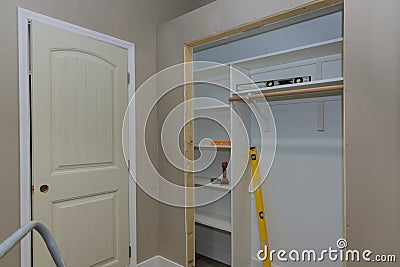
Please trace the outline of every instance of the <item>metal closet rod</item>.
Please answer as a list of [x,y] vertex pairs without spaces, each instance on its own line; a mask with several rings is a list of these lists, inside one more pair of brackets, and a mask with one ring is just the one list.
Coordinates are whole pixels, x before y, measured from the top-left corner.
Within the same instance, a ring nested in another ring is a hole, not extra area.
[[311,88],[301,89],[283,91],[273,92],[267,92],[259,94],[247,95],[240,95],[234,96],[229,98],[229,101],[240,101],[250,99],[274,97],[286,96],[303,94],[316,93],[324,92],[333,91],[343,90],[344,86],[342,85],[335,85],[331,86],[328,86]]

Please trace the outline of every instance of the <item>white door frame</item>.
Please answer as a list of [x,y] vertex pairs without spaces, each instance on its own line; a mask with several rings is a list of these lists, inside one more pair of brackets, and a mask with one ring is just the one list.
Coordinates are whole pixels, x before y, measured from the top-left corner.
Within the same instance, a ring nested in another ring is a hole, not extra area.
[[[84,28],[18,7],[18,42],[19,64],[19,129],[20,147],[19,151],[20,155],[20,222],[21,226],[32,220],[31,181],[31,116],[30,112],[29,59],[29,36],[28,31],[30,20],[38,21],[82,35],[126,49],[128,52],[128,72],[131,73],[128,88],[128,95],[130,100],[135,93],[135,63],[134,44]],[[132,250],[130,267],[135,267],[137,263],[136,247],[136,185],[133,179],[129,179],[129,201],[130,235],[130,243]],[[133,97],[131,105],[133,106],[129,113],[129,160],[133,163],[130,168],[130,173],[136,177],[136,166],[135,161],[136,157],[135,148],[135,105]],[[21,267],[32,267],[31,239],[31,235],[27,235],[21,242]]]

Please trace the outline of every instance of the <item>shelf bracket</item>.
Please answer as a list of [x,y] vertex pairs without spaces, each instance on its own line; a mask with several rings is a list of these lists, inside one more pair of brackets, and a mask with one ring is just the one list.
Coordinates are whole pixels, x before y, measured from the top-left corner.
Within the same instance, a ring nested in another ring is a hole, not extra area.
[[324,101],[318,101],[317,104],[317,131],[324,131]]
[[262,120],[264,123],[263,125],[265,133],[270,131],[269,122],[269,112],[268,110],[265,112],[260,108],[255,99],[248,99],[253,105],[260,116]]

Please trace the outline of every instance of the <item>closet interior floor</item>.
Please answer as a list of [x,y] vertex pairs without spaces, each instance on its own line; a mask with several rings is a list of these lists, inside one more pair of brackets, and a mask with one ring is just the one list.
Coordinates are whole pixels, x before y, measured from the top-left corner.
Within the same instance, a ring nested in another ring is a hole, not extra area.
[[223,263],[216,261],[207,257],[203,256],[199,254],[196,254],[196,267],[228,267],[230,266]]

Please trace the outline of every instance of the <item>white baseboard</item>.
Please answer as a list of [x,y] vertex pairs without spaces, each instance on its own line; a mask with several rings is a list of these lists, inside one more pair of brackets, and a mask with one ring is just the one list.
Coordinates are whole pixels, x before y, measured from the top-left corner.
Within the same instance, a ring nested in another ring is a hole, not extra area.
[[158,255],[154,257],[141,263],[136,266],[138,267],[184,267],[180,265],[161,256]]
[[[176,263],[165,258],[161,256],[158,255],[141,263],[136,266],[138,267],[183,267],[183,266]],[[263,267],[263,263],[260,261],[254,258],[252,258],[251,261],[251,267]],[[273,263],[272,262],[272,267],[279,267],[279,266]]]

